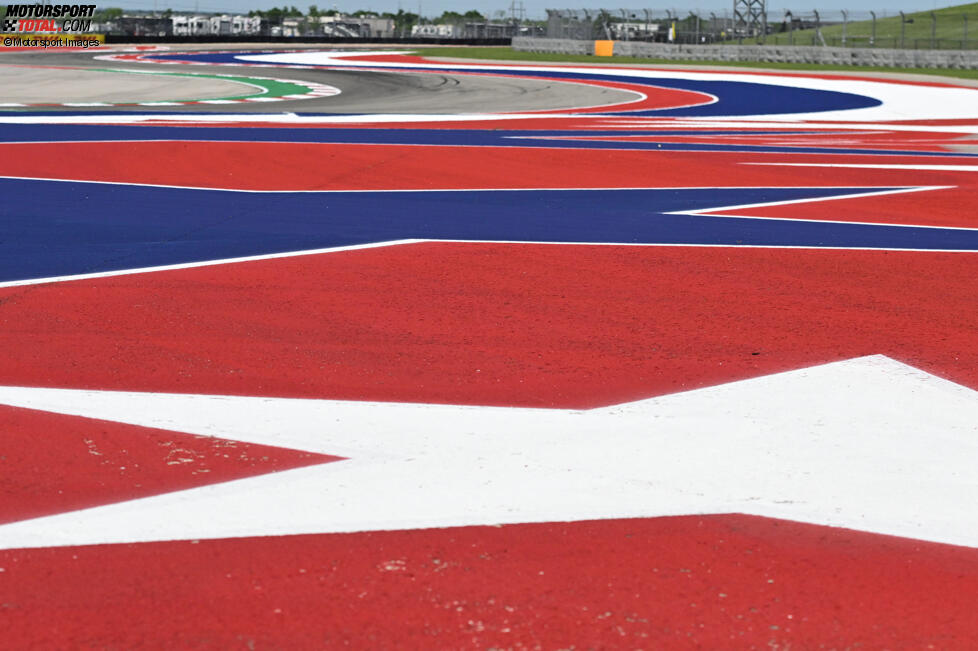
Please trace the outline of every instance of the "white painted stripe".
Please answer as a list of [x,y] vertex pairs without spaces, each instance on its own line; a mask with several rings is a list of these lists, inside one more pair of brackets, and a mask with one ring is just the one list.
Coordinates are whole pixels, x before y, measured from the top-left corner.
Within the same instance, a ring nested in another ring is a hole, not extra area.
[[698,129],[713,128],[721,129],[798,130],[852,130],[861,131],[868,129],[889,132],[949,133],[972,134],[978,133],[978,116],[974,124],[945,125],[941,124],[917,125],[864,122],[847,123],[843,122],[825,122],[796,120],[776,120],[773,115],[769,120],[759,121],[743,121],[738,118],[662,118],[654,120],[624,119],[613,121],[606,119],[600,126],[618,125],[622,128],[636,128]]
[[0,282],[0,288],[24,286],[128,275],[202,267],[292,257],[323,254],[417,243],[426,240],[408,239],[402,239],[383,242],[333,247],[316,249],[250,256],[183,263],[168,265],[120,270],[12,281]]
[[878,354],[593,410],[538,409],[11,387],[0,387],[0,404],[278,447],[344,456],[345,460],[7,524],[0,528],[0,547],[12,548],[403,529],[716,513],[745,513],[978,548],[978,521],[974,507],[978,393]]
[[[311,124],[326,123],[376,123],[370,118],[378,116],[326,116],[330,119],[320,119],[321,116],[309,116],[292,113],[260,114],[231,114],[173,113],[142,116],[119,116],[123,120],[113,120],[114,115],[87,116],[67,115],[68,120],[55,116],[27,116],[41,118],[41,120],[21,120],[11,116],[10,120],[0,115],[0,124],[9,122],[26,123],[110,123],[175,122],[205,123],[216,122],[262,122]],[[0,145],[9,144],[68,142],[246,142],[240,141],[169,139],[134,139],[130,140],[65,140],[43,141],[0,141]],[[434,143],[405,143],[357,142],[356,146],[371,147],[395,146],[400,147],[445,147],[449,145]],[[418,116],[397,116],[409,119],[390,121],[395,122],[423,122],[433,115]],[[879,158],[888,156],[906,158],[907,154],[899,152],[874,152],[872,156]],[[775,152],[779,156],[812,156],[813,152],[787,151]],[[484,148],[505,147],[509,145],[469,145],[453,144],[452,148]],[[663,155],[673,153],[679,150],[657,149],[653,150],[637,150],[649,155],[658,154]],[[848,152],[816,152],[820,157],[853,156]],[[306,141],[276,140],[267,142],[329,145],[342,143],[312,143]],[[696,150],[696,153],[713,153],[736,154],[741,152],[720,149],[716,150]],[[539,150],[564,150],[577,148],[564,146],[542,146],[533,147]],[[498,119],[538,117],[548,116],[499,114]],[[601,148],[602,152],[636,151],[634,148]],[[459,116],[463,122],[477,119],[466,116]],[[954,158],[970,158],[967,154],[950,156]],[[415,120],[410,117],[420,117],[425,119]],[[50,122],[49,117],[59,118]],[[78,121],[70,118],[86,118]],[[931,158],[924,153],[919,156]],[[591,149],[583,145],[581,149]],[[346,119],[351,117],[359,119]]]
[[283,258],[332,253],[347,251],[422,243],[437,244],[486,244],[552,246],[603,247],[692,248],[731,249],[808,250],[817,251],[826,250],[880,252],[940,253],[974,254],[978,249],[936,249],[916,248],[778,245],[669,243],[599,242],[508,240],[489,239],[483,240],[459,239],[403,239],[383,242],[243,257],[192,262],[141,268],[0,282],[0,288],[27,286],[147,273]]
[[909,228],[921,228],[964,231],[974,231],[978,229],[961,227],[945,226],[927,226],[911,224],[880,222],[864,222],[840,220],[820,220],[781,218],[757,216],[715,214],[728,211],[777,206],[859,198],[946,189],[950,189],[957,186],[919,186],[860,193],[835,195],[826,197],[756,203],[733,206],[720,206],[709,208],[685,211],[676,211],[668,214],[709,216],[744,219],[790,221],[817,223],[852,224]]
[[887,252],[942,253],[962,253],[969,254],[978,252],[978,249],[934,249],[922,248],[825,246],[737,244],[658,243],[612,242],[576,242],[554,241],[500,240],[481,240],[445,239],[443,240],[422,240],[427,242],[446,243],[539,245],[556,246],[590,246],[688,248],[747,249],[806,250],[820,251],[825,250],[852,251]]
[[[769,186],[711,186],[558,188],[543,187],[529,188],[473,188],[469,189],[447,188],[398,189],[304,190],[260,190],[123,182],[8,176],[0,176],[2,178],[25,180],[38,180],[69,183],[85,183],[129,186],[267,194],[393,193],[460,192],[510,192],[533,191],[564,192],[588,191],[673,190],[706,190],[765,189]],[[957,186],[913,186],[883,189],[861,193],[833,195],[782,201],[714,207],[692,211],[677,211],[666,214],[683,214],[735,219],[746,219],[866,225],[943,230],[973,231],[978,229],[961,227],[871,222],[856,222],[840,220],[818,220],[709,214],[718,211],[734,210],[781,205],[786,205],[934,190],[947,189]],[[831,186],[779,186],[779,189],[832,189]],[[586,244],[603,245],[607,243],[557,242],[563,244]],[[617,245],[651,246],[653,244],[611,243]],[[935,249],[886,249],[891,250],[915,250],[926,251]],[[824,247],[831,248],[853,249],[858,247]],[[517,240],[497,240],[511,242],[525,242]],[[868,250],[880,250],[875,247],[868,247]],[[796,248],[790,247],[774,246],[773,248]],[[819,247],[796,247],[801,248],[823,248]]]
[[875,169],[896,170],[943,171],[978,172],[978,165],[943,165],[913,164],[860,164],[838,163],[771,163],[747,162],[741,164],[746,165],[808,167],[833,168]]
[[[514,192],[537,191],[560,192],[653,190],[727,190],[750,189],[771,189],[771,186],[676,186],[588,187],[572,188],[564,187],[492,188],[441,188],[385,189],[332,189],[310,190],[275,190],[241,189],[222,187],[190,186],[128,182],[0,175],[0,178],[24,180],[37,180],[70,183],[84,183],[197,190],[271,194],[282,193],[296,194],[309,193],[377,193],[476,192]],[[794,203],[822,201],[831,199],[926,190],[951,188],[957,186],[883,186],[877,191],[863,193],[832,195],[779,202],[713,207],[708,210],[734,209],[782,203]],[[847,189],[851,186],[777,186],[777,189]],[[184,142],[177,140],[148,141],[91,141],[94,142]],[[226,141],[193,141],[197,142],[228,142]],[[870,189],[878,186],[858,186]],[[681,212],[669,214],[687,214]]]

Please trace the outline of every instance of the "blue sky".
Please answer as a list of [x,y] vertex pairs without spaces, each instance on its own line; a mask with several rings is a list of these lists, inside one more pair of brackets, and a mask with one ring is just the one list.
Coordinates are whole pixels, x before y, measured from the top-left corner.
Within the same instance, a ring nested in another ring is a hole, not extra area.
[[[231,13],[246,12],[252,9],[266,9],[284,4],[295,5],[304,12],[310,4],[316,4],[321,9],[335,8],[348,12],[360,9],[379,11],[395,11],[399,8],[417,13],[419,0],[290,0],[286,3],[281,0],[109,0],[99,3],[99,8],[114,6],[126,9],[171,9],[183,11],[219,11]],[[815,8],[825,12],[837,12],[842,9],[850,9],[854,13],[862,14],[875,7],[878,15],[892,15],[900,11],[919,11],[948,6],[948,3],[935,0],[887,0],[876,7],[872,4],[863,4],[849,0],[802,0],[796,3],[789,0],[768,0],[768,11],[780,16],[787,8],[799,14],[808,14]],[[474,9],[484,13],[503,11],[508,15],[510,0],[420,0],[422,13],[426,16],[436,16],[447,10],[463,12]],[[671,9],[680,15],[697,10],[702,14],[731,12],[733,0],[699,0],[696,4],[674,1],[663,3],[633,4],[638,14],[643,6],[652,6],[659,15],[666,9]],[[522,0],[529,18],[543,18],[547,8],[615,7],[611,4],[596,2],[589,4],[573,4],[563,0]]]

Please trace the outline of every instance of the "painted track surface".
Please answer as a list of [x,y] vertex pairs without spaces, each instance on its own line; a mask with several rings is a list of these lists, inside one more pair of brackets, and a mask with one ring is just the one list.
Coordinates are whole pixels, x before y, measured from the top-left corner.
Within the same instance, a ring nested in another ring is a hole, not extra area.
[[208,99],[252,93],[256,90],[233,81],[156,75],[142,75],[138,77],[111,72],[73,68],[27,68],[4,66],[2,69],[6,78],[3,98],[4,102],[28,103],[61,102],[92,102],[131,101],[135,98],[152,98],[158,100],[171,100],[189,97]]
[[[551,109],[606,104],[631,98],[631,94],[610,88],[563,83],[552,80],[513,80],[502,78],[476,77],[447,74],[393,74],[383,71],[361,71],[310,69],[277,69],[277,75],[300,81],[309,81],[341,89],[340,95],[323,98],[310,97],[275,104],[275,111],[329,112],[334,113],[386,113],[399,112],[434,113],[474,112],[500,110],[513,111]],[[35,53],[0,53],[0,64],[63,66],[71,68],[105,68],[144,72],[176,72],[163,66],[124,60],[104,61],[102,53],[92,50],[85,52],[47,53],[40,57]],[[236,72],[232,67],[200,65],[178,71],[202,75]],[[173,99],[172,95],[163,96],[157,91],[130,96],[131,101],[154,101]],[[191,109],[196,112],[228,112],[227,104],[196,104]],[[260,102],[252,104],[243,103],[234,107],[235,112],[267,112],[269,107]],[[187,106],[155,106],[154,110],[165,112],[186,112]],[[92,85],[84,80],[78,80],[75,94],[87,93]],[[56,99],[59,86],[50,80],[43,87],[52,88],[52,102]],[[78,107],[52,107],[46,110],[77,111]],[[131,106],[102,109],[116,111],[133,110]],[[255,77],[267,77],[263,70],[253,70]]]
[[258,114],[250,105],[95,111],[10,112],[0,115],[0,325],[0,421],[5,459],[0,527],[0,614],[10,647],[373,648],[973,648],[978,632],[971,610],[978,581],[975,463],[978,441],[976,169],[969,147],[978,129],[973,89],[839,77],[574,67],[451,66],[388,53],[180,54],[163,51],[111,64],[277,76],[281,64],[298,79],[383,79],[506,74],[507,85],[565,80],[626,90],[630,105],[502,115],[506,105],[460,113],[377,115],[373,96],[334,112],[319,108],[338,98],[306,99],[315,110],[294,114],[289,101]]

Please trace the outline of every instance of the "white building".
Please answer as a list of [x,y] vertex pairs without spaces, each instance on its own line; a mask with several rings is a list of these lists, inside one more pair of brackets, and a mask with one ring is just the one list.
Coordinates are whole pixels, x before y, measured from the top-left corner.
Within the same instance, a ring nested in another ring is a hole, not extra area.
[[215,16],[193,15],[175,15],[171,17],[174,35],[181,36],[226,35],[256,35],[260,33],[261,19],[257,17],[250,17],[242,15],[225,15]]
[[261,19],[258,17],[252,17],[240,15],[236,15],[232,17],[232,34],[237,35],[256,35],[260,33],[261,25]]
[[322,33],[327,36],[362,38],[385,38],[395,36],[395,24],[393,19],[374,16],[356,16],[335,15],[319,17]]
[[660,27],[659,23],[647,22],[620,22],[616,23],[610,23],[609,27],[615,40],[638,40],[654,38],[658,32]]
[[211,22],[209,17],[205,16],[196,15],[188,18],[189,31],[190,35],[207,35],[211,34]]
[[210,35],[231,35],[232,17],[226,14],[224,15],[210,17]]
[[293,17],[291,18],[283,18],[281,25],[281,36],[292,37],[302,36],[301,27],[302,19]]
[[172,33],[177,36],[185,36],[190,34],[188,23],[189,17],[185,16],[173,16],[171,17],[173,29]]
[[419,25],[417,24],[412,27],[411,36],[423,38],[453,38],[460,34],[460,25],[448,24],[427,24]]

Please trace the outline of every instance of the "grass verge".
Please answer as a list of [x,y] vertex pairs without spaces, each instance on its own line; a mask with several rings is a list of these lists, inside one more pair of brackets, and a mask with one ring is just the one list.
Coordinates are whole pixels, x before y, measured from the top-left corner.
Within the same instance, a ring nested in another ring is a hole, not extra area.
[[419,48],[413,51],[422,56],[463,58],[492,60],[587,63],[593,65],[608,63],[618,64],[709,65],[766,69],[823,71],[844,71],[856,74],[867,71],[922,74],[965,79],[978,79],[978,70],[968,69],[907,68],[901,67],[825,65],[793,63],[778,63],[739,61],[735,62],[724,61],[674,60],[617,56],[600,58],[588,55],[569,55],[515,51],[508,47],[441,47],[437,48]]

